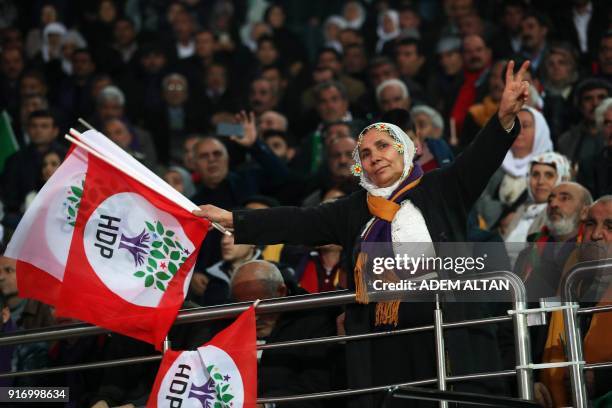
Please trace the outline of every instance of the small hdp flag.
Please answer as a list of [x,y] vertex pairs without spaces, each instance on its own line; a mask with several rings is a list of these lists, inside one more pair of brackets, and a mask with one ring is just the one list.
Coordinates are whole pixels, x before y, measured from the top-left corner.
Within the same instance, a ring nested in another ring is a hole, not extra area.
[[147,404],[148,408],[176,407],[189,408],[232,408],[255,407],[257,397],[257,370],[255,316],[254,307],[250,307],[234,323],[218,334],[209,342],[200,347],[195,351],[169,351],[165,353]]

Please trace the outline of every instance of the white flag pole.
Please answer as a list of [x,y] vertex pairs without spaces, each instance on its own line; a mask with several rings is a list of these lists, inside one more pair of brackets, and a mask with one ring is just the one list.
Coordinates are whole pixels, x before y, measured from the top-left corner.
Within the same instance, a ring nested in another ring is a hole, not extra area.
[[[79,147],[118,170],[123,172],[145,185],[151,185],[150,180],[144,180],[141,175],[124,168],[110,158],[105,156],[76,138],[70,135],[66,134],[65,137],[69,141]],[[227,235],[231,235],[230,232],[216,222],[211,222],[214,228]],[[185,203],[178,202],[170,197],[167,197],[170,199],[182,208],[190,212],[191,212],[195,209],[183,204]],[[191,203],[197,208],[198,208],[195,204]]]
[[164,353],[164,354],[171,349],[171,342],[168,337],[167,335],[164,340],[163,345],[162,353]]
[[[104,156],[117,158],[116,162],[121,164],[119,169],[132,176],[137,173],[141,175],[141,179],[147,180],[146,185],[153,186],[161,193],[173,201],[180,204],[189,211],[199,210],[199,207],[182,194],[176,190],[156,174],[139,162],[133,157],[103,134],[99,132],[95,129],[83,119],[79,119],[81,123],[91,128],[92,133],[86,132],[82,134],[71,128],[70,133],[84,143],[96,150]],[[228,230],[227,232],[218,224],[214,227],[221,227],[225,235],[231,235]]]
[[197,206],[189,200],[182,194],[174,189],[158,176],[139,162],[132,156],[101,133],[95,130],[88,131],[82,134],[73,129],[70,129],[70,134],[105,157],[112,158],[119,169],[140,181],[144,180],[146,185],[156,189],[160,193],[190,211],[197,210]]

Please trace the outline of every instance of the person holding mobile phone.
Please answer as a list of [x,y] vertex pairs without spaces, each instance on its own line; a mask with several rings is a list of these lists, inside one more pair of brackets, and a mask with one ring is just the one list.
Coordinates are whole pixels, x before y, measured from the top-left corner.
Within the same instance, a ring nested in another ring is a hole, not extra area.
[[[287,178],[289,173],[286,163],[275,155],[269,147],[261,140],[257,138],[254,112],[247,113],[243,111],[237,115],[238,124],[224,127],[225,134],[235,130],[237,134],[215,137],[211,136],[202,138],[194,147],[195,170],[200,177],[200,184],[196,186],[196,193],[191,200],[197,203],[206,203],[225,208],[233,208],[239,205],[250,196],[267,191],[282,184]],[[201,257],[196,265],[197,270],[211,265],[219,260],[221,234],[213,229],[206,237],[205,244],[208,251],[200,251]],[[250,164],[238,170],[230,170],[230,156],[222,138],[228,139],[246,150],[254,161]],[[242,128],[242,137],[239,133]]]

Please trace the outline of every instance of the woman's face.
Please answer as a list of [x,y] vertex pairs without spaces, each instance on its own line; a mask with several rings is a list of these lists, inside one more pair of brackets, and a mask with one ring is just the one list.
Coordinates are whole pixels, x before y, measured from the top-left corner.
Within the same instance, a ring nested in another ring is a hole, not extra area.
[[529,186],[534,198],[535,203],[543,203],[547,202],[549,196],[555,184],[557,177],[557,171],[553,166],[545,164],[533,164],[530,169],[529,182]]
[[344,9],[344,17],[347,21],[351,22],[356,20],[360,18],[361,11],[359,7],[356,3],[351,2],[346,5]]
[[117,12],[116,7],[113,1],[110,0],[100,3],[98,15],[100,20],[105,23],[109,23],[115,20]]
[[260,42],[259,50],[258,48],[256,55],[258,59],[262,65],[269,65],[274,63],[278,58],[278,52],[273,43],[268,41]]
[[533,115],[527,111],[520,111],[518,115],[521,126],[521,131],[511,147],[511,151],[515,157],[520,158],[524,157],[531,153],[533,148],[535,132],[535,123]]
[[337,40],[339,36],[340,30],[339,26],[335,23],[328,23],[325,27],[325,34],[326,40],[331,41],[335,41]]
[[52,5],[46,5],[42,7],[41,12],[41,19],[42,25],[43,27],[53,22],[57,22],[57,13],[55,7]]
[[391,16],[389,14],[385,14],[383,18],[383,29],[385,33],[392,33],[395,29],[395,23]]
[[403,154],[400,154],[395,146],[397,143],[388,132],[375,129],[370,129],[363,137],[362,143],[359,147],[359,154],[363,169],[365,173],[373,184],[380,188],[390,186],[399,179],[404,169],[403,158]]
[[168,171],[164,176],[164,180],[169,184],[176,190],[181,193],[184,193],[184,189],[183,180],[181,176],[178,172],[174,171]]
[[281,7],[275,6],[273,6],[273,7],[270,11],[268,18],[268,23],[269,23],[271,27],[276,29],[281,28],[284,24],[285,20],[285,16],[284,12]]
[[44,156],[42,163],[42,179],[46,182],[53,174],[61,164],[61,159],[57,153],[53,152]]

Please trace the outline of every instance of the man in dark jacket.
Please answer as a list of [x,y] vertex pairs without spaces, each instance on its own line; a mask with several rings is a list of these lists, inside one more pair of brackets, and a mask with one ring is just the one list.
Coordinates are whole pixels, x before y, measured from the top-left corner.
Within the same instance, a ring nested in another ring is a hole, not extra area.
[[[196,170],[201,178],[201,183],[192,200],[198,203],[208,203],[226,208],[234,208],[239,205],[250,196],[264,191],[268,188],[280,185],[288,175],[287,165],[271,151],[266,144],[257,138],[253,114],[248,119],[244,113],[243,118],[244,137],[231,137],[230,139],[247,150],[256,163],[231,172],[229,166],[230,158],[226,147],[219,139],[212,137],[206,137],[199,141],[194,149],[195,154]],[[202,247],[207,249],[199,253],[198,264],[206,268],[219,260],[221,234],[213,229],[207,236]]]
[[1,179],[0,189],[7,213],[19,213],[25,197],[29,192],[37,188],[40,177],[40,171],[44,154],[53,148],[65,153],[66,149],[56,140],[59,132],[55,119],[49,111],[34,111],[28,118],[27,131],[30,138],[30,144],[23,149],[15,153],[7,159]]
[[593,78],[588,78],[583,81],[577,86],[575,103],[581,115],[581,120],[561,136],[558,140],[557,150],[564,155],[575,165],[583,161],[590,161],[603,147],[603,138],[596,127],[594,113],[597,106],[606,98],[612,96],[612,86],[605,80]]
[[[258,355],[258,393],[261,397],[284,396],[326,391],[332,390],[332,379],[338,355],[333,345],[313,345],[315,346],[296,347],[265,350]],[[330,311],[311,311],[289,312],[277,314],[257,314],[256,319],[257,338],[259,343],[273,343],[312,338],[331,336],[336,334],[335,317]],[[264,261],[251,261],[238,268],[231,281],[232,298],[240,302],[251,302],[257,299],[279,298],[287,296],[288,291],[280,271],[274,264]],[[304,407],[325,407],[323,400],[312,400],[293,403],[276,404],[277,408]]]

